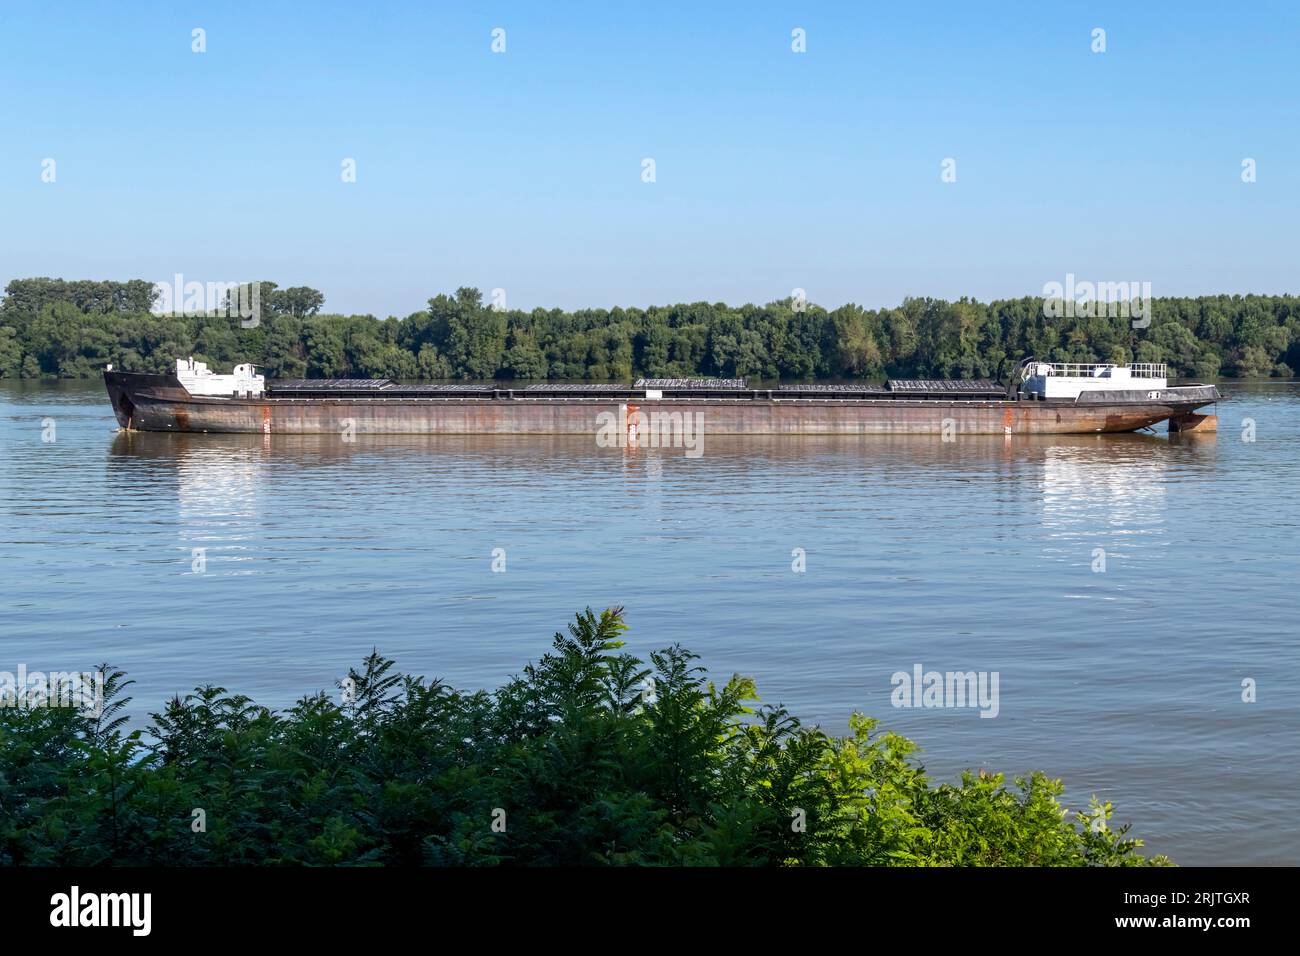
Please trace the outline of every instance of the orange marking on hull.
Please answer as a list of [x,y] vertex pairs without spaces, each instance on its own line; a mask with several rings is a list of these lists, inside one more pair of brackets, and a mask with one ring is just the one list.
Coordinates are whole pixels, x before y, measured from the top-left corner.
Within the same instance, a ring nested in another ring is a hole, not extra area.
[[629,447],[636,448],[638,437],[638,425],[636,417],[639,410],[638,406],[629,403],[626,407],[626,415],[625,424]]

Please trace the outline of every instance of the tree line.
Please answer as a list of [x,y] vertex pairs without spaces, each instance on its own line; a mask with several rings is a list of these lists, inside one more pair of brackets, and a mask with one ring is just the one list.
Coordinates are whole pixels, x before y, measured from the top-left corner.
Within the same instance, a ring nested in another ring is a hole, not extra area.
[[972,299],[909,298],[896,308],[868,309],[851,303],[832,310],[794,299],[739,306],[703,302],[643,308],[499,310],[485,303],[479,290],[466,287],[430,298],[427,308],[403,318],[323,313],[324,296],[316,289],[261,283],[260,319],[255,325],[212,308],[157,309],[158,289],[141,279],[118,283],[39,278],[11,280],[0,303],[0,378],[90,377],[109,363],[126,370],[157,372],[172,369],[175,358],[193,356],[220,371],[245,360],[261,365],[270,377],[625,381],[637,377],[745,377],[761,380],[1005,377],[1023,357],[1074,362],[1167,362],[1174,377],[1289,376],[1300,366],[1300,298],[1295,296],[1231,295],[1152,299],[1149,327],[1135,329],[1129,319],[1102,315],[1049,318],[1039,296],[980,303]]
[[123,712],[129,680],[106,667],[104,705],[95,716],[72,707],[0,706],[0,866],[533,865],[822,866],[1136,866],[1170,861],[1141,855],[1142,842],[1111,826],[1112,806],[1094,797],[1089,808],[1070,812],[1060,802],[1062,784],[1037,772],[1009,783],[1001,774],[967,772],[958,783],[932,784],[915,757],[916,745],[856,714],[844,738],[804,725],[781,706],[758,706],[754,683],[738,675],[717,685],[680,645],[654,653],[646,663],[620,650],[625,626],[619,610],[585,611],[554,639],[552,650],[496,692],[455,690],[439,681],[401,675],[376,652],[338,685],[348,693],[307,695],[283,713],[209,685],[165,702],[144,729],[131,729]]

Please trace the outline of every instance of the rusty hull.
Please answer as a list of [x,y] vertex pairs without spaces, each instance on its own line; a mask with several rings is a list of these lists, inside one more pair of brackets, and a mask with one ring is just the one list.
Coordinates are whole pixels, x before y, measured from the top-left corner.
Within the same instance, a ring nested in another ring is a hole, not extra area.
[[[119,424],[126,429],[167,432],[295,434],[351,433],[356,434],[501,434],[596,435],[603,421],[626,420],[628,402],[607,398],[295,398],[232,399],[190,396],[172,376],[105,372],[106,383]],[[1134,431],[1192,411],[1217,399],[1217,390],[1211,389],[1186,401],[1171,401],[1177,390],[1161,392],[1161,400],[1102,402],[1011,400],[834,399],[724,398],[636,400],[641,413],[701,413],[704,433],[716,435],[944,434],[946,420],[950,434],[1079,434]]]

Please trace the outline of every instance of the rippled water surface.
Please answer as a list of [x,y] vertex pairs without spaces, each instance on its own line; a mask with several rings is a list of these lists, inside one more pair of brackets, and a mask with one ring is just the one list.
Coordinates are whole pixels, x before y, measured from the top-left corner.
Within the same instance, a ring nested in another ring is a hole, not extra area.
[[[97,383],[10,383],[0,387],[0,670],[78,670],[107,660],[131,673],[137,716],[199,683],[217,683],[276,707],[332,683],[374,646],[406,668],[468,687],[494,687],[540,653],[578,608],[625,605],[634,653],[681,641],[717,675],[753,674],[764,697],[838,733],[856,709],[919,741],[929,771],[943,779],[971,766],[1016,772],[1039,768],[1066,779],[1073,806],[1097,792],[1156,850],[1185,863],[1300,863],[1294,807],[1300,786],[1300,544],[1300,386],[1229,383],[1217,437],[1154,435],[1018,438],[707,438],[700,459],[669,450],[623,451],[565,438],[339,438],[120,434]],[[925,669],[999,671],[1001,712],[992,720],[969,710],[893,709],[890,676],[920,663]],[[207,572],[191,573],[192,548],[206,548]],[[1258,702],[1242,703],[1243,679],[1258,681]],[[793,549],[805,549],[806,573],[792,572]],[[496,548],[505,549],[506,573],[491,571]],[[42,442],[43,419],[54,420],[56,441]],[[1242,441],[1244,418],[1255,421],[1255,442]]]

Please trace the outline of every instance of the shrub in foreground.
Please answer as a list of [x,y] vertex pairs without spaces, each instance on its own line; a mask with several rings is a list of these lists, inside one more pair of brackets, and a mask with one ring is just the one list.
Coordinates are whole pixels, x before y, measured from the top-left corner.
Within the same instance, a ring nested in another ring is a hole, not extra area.
[[737,676],[718,688],[680,645],[652,654],[648,665],[621,650],[622,610],[588,611],[554,639],[553,650],[494,693],[457,691],[438,681],[400,675],[376,652],[341,682],[342,694],[307,696],[282,714],[211,685],[168,702],[143,731],[127,728],[124,674],[111,673],[101,716],[91,717],[70,709],[0,709],[0,865],[602,865],[1141,865],[1169,861],[1144,858],[1125,827],[1111,830],[1109,802],[1075,813],[1061,806],[1062,783],[1035,772],[1008,785],[1001,774],[966,773],[959,784],[932,784],[915,758],[916,745],[860,715],[852,718],[849,736],[837,738],[803,725],[782,707],[759,706],[753,681]]

